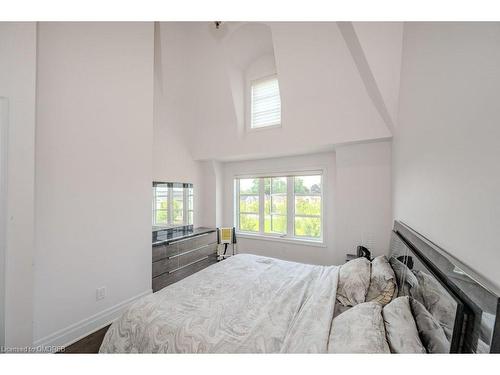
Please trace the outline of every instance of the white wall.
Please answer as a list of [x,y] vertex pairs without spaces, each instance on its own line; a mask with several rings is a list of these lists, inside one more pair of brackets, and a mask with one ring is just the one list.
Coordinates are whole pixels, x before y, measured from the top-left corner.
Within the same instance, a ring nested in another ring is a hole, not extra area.
[[337,180],[336,191],[336,216],[335,227],[337,252],[342,254],[349,253],[355,253],[356,246],[363,244],[371,250],[374,256],[388,253],[392,226],[391,171],[391,142],[386,141],[337,147],[336,152]]
[[[36,238],[34,305],[34,344],[65,344],[107,323],[126,303],[151,290],[151,198],[153,114],[153,23],[40,23],[38,35],[38,67],[36,149]],[[107,287],[107,298],[96,301],[97,287]]]
[[0,23],[0,96],[8,106],[7,192],[6,212],[5,245],[6,265],[4,278],[5,282],[5,345],[10,346],[23,346],[32,344],[33,328],[32,324],[33,314],[33,272],[32,268],[34,248],[34,192],[35,176],[34,153],[35,131],[35,93],[36,71],[36,23]]
[[203,174],[205,173],[203,164],[193,159],[184,128],[192,123],[190,116],[193,110],[189,103],[190,85],[186,83],[190,74],[185,62],[187,53],[185,49],[188,26],[184,23],[155,23],[155,66],[154,95],[154,123],[153,146],[153,181],[194,183],[194,226],[214,225],[214,220],[203,215],[205,201],[201,198],[206,195],[204,188]]
[[371,71],[390,115],[394,124],[397,120],[399,105],[399,96],[401,65],[402,44],[403,30],[404,22],[354,22],[352,23]]
[[235,109],[233,91],[236,85],[231,85],[231,72],[227,71],[226,53],[223,40],[216,39],[206,23],[191,23],[184,43],[179,49],[185,56],[183,61],[187,72],[184,83],[190,90],[190,95],[178,103],[192,113],[184,131],[188,134],[188,144],[194,159],[231,161],[299,154],[331,150],[332,145],[350,142],[389,138],[391,134],[372,103],[350,53],[336,23],[304,23],[270,23],[273,44],[282,102],[282,127],[255,132],[240,132],[238,123],[240,117]]
[[[296,155],[332,150],[334,145],[390,138],[390,134],[367,93],[356,66],[336,23],[271,23],[265,24],[225,23],[219,33],[209,22],[189,23],[160,23],[156,30],[155,112],[153,174],[156,180],[191,182],[195,183],[195,225],[211,225],[220,224],[223,214],[216,218],[222,207],[222,199],[213,200],[214,192],[221,195],[221,187],[216,182],[224,172],[213,161],[251,160],[272,157]],[[283,128],[248,133],[243,130],[244,111],[241,104],[245,99],[245,80],[256,77],[255,73],[278,72],[282,102]],[[384,53],[391,50],[391,55],[385,61],[371,49],[370,57],[379,81],[386,85],[384,93],[394,98],[394,90],[398,83],[398,65],[393,53],[402,47],[397,44],[398,28],[387,26],[380,35],[384,37]],[[366,42],[372,45],[373,40],[369,38]],[[200,164],[194,160],[207,161]],[[245,48],[253,42],[252,48]]]
[[253,22],[249,23],[243,22],[231,22],[223,25],[227,27],[223,32],[228,33],[228,37],[222,38],[220,30],[213,30],[213,35],[218,36],[221,40],[220,48],[224,57],[224,67],[230,85],[238,131],[238,136],[241,137],[249,126],[250,118],[249,106],[251,81],[276,74],[276,66],[271,29],[268,25],[258,22]]
[[204,162],[201,162],[202,168],[202,172],[201,179],[203,188],[199,198],[200,204],[194,208],[199,212],[201,225],[211,227],[218,227],[222,226],[223,214],[222,212],[223,208],[223,170],[222,163],[215,161],[208,161]]
[[7,138],[8,134],[8,102],[6,97],[0,97],[0,347],[5,346],[5,258],[6,238],[7,216],[7,153],[8,142]]
[[326,172],[324,179],[325,218],[324,227],[325,247],[310,245],[259,239],[238,238],[238,251],[280,258],[288,260],[317,264],[344,264],[346,254],[355,252],[356,246],[364,243],[373,251],[374,255],[386,254],[388,250],[392,223],[391,192],[391,142],[377,142],[365,144],[347,145],[337,148],[335,152],[330,152],[297,156],[238,162],[223,163],[224,186],[223,199],[223,224],[228,227],[233,225],[234,200],[233,195],[233,181],[235,176],[256,173],[290,172],[307,169],[312,170],[323,168]]
[[500,109],[498,95],[500,84],[500,23],[405,23],[404,37],[399,122],[394,140],[394,216],[427,237],[496,284],[500,286],[500,262],[498,242],[498,231],[500,227],[500,175],[499,171],[500,149]]

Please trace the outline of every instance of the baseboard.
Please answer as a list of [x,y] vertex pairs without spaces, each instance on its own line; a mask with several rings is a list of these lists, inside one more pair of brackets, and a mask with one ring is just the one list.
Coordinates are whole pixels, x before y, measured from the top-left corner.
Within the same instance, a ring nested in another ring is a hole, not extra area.
[[151,288],[133,297],[121,302],[94,315],[53,333],[37,340],[33,343],[35,347],[39,347],[46,348],[45,352],[53,352],[57,351],[57,348],[62,346],[65,347],[110,324],[121,315],[124,309],[137,300],[152,293]]

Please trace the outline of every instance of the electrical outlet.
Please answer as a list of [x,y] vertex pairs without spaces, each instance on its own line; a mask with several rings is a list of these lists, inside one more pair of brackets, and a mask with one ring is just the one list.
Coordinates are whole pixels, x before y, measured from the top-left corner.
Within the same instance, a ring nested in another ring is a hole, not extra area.
[[96,289],[96,300],[101,300],[105,298],[106,294],[106,289],[105,287],[101,287]]

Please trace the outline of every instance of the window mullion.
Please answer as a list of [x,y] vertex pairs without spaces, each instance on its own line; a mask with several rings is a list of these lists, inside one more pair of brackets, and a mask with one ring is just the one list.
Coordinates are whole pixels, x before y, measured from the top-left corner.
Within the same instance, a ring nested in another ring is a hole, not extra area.
[[264,178],[259,178],[259,228],[259,232],[260,234],[264,234],[265,215],[265,195]]
[[193,193],[192,198],[193,196],[193,205],[191,208],[193,212],[193,223],[192,223],[194,226],[194,187],[190,187],[187,185],[188,187],[184,188],[185,200],[184,205],[184,209],[185,215],[186,213],[185,220],[186,224],[191,224],[189,223],[189,219],[190,205],[189,206],[190,199],[190,194],[191,190]]
[[156,225],[156,204],[157,196],[156,189],[153,189],[154,192],[153,197],[153,225]]
[[167,214],[167,223],[168,225],[172,225],[173,221],[173,187],[169,186],[168,188],[167,199],[167,205],[168,209]]
[[294,236],[294,214],[295,216],[294,207],[294,176],[288,176],[287,179],[287,233],[286,237],[293,238]]
[[239,211],[240,203],[240,181],[241,180],[237,179],[235,185],[235,195],[236,199],[234,203],[235,225],[235,226],[239,231],[240,229],[240,209]]

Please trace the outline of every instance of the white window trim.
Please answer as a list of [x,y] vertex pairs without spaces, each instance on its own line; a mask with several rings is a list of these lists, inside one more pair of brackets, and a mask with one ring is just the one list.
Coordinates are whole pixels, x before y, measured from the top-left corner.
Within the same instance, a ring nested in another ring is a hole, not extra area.
[[[293,172],[255,173],[242,174],[233,176],[234,193],[233,196],[233,220],[237,235],[243,238],[266,240],[272,240],[281,242],[294,243],[322,247],[326,247],[326,235],[325,231],[326,223],[326,214],[325,216],[326,200],[325,192],[327,189],[327,173],[326,169],[320,168],[309,170],[298,170]],[[295,198],[293,178],[297,176],[309,176],[312,175],[322,175],[321,198],[321,237],[317,239],[299,236],[295,238],[294,227],[294,220],[295,216],[306,216],[304,215],[295,215]],[[261,197],[264,197],[264,188],[263,177],[287,177],[287,235],[268,233],[264,233],[264,204],[261,204]],[[239,179],[259,178],[259,232],[243,231],[239,229],[239,219],[240,213],[239,209],[240,197],[239,190],[240,192]]]
[[251,239],[252,240],[268,241],[292,244],[299,245],[303,245],[324,248],[328,247],[327,246],[325,241],[310,240],[304,239],[300,237],[294,238],[287,238],[276,236],[265,234],[267,235],[262,235],[257,233],[249,232],[245,232],[237,231],[236,233],[239,238]]
[[170,222],[169,217],[171,210],[171,209],[169,205],[171,192],[170,189],[167,189],[167,197],[166,195],[167,201],[167,210],[166,208],[167,214],[167,224],[157,224],[156,221],[157,212],[159,211],[156,207],[156,205],[157,195],[153,185],[152,204],[152,223],[154,226],[157,225],[168,225],[171,221]]
[[[280,123],[278,124],[267,126],[254,128],[250,125],[252,125],[252,86],[257,83],[266,81],[274,78],[278,79],[277,73],[273,73],[275,74],[268,75],[258,79],[248,80],[246,86],[245,95],[246,99],[245,100],[246,104],[245,113],[245,127],[247,132],[255,132],[276,129],[282,127],[283,119],[283,103],[281,99],[281,87],[280,90]],[[279,79],[278,82],[279,85]]]
[[[190,188],[184,189],[185,198],[185,202],[187,202],[186,207],[184,210],[185,215],[186,219],[185,222],[189,225],[193,225],[194,221],[194,185]],[[193,215],[193,222],[189,223],[189,214],[192,213]],[[191,196],[192,198],[192,205],[190,210],[189,206],[189,201]],[[191,195],[189,189],[193,190]]]

